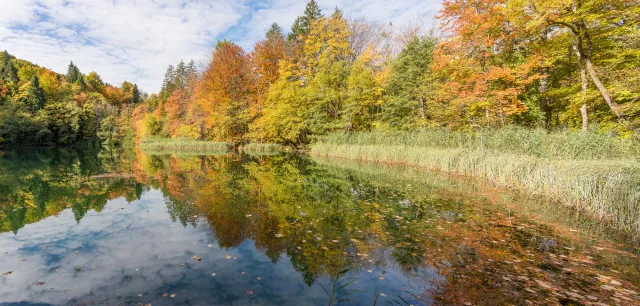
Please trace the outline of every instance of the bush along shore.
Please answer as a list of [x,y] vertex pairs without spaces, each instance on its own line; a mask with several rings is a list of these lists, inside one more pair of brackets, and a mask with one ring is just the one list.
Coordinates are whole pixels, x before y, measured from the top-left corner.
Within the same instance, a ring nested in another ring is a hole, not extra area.
[[589,132],[558,131],[550,133],[543,130],[532,130],[521,128],[509,128],[498,130],[484,130],[472,132],[437,130],[424,130],[411,132],[334,134],[323,138],[311,146],[311,155],[345,158],[375,162],[398,163],[422,167],[427,169],[488,179],[497,186],[520,190],[532,195],[544,197],[593,216],[615,228],[630,233],[635,237],[640,237],[640,164],[637,143],[632,140]]

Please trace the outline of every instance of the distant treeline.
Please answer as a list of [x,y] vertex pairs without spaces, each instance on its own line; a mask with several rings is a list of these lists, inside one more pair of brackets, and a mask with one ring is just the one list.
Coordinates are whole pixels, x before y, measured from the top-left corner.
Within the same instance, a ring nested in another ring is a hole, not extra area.
[[134,106],[141,103],[145,98],[136,85],[126,81],[118,88],[102,81],[99,75],[94,71],[84,76],[73,62],[69,63],[67,75],[61,75],[47,69],[17,58],[4,51],[0,56],[0,144],[34,144],[43,145],[58,144],[69,145],[84,142],[95,142],[100,141],[104,144],[121,144],[127,137],[133,141],[133,127],[129,118]]

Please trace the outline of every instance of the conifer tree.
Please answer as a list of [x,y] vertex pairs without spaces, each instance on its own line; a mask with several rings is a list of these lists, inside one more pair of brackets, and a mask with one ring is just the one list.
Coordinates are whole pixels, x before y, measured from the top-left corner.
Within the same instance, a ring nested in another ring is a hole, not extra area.
[[80,73],[79,70],[72,61],[71,61],[69,65],[68,64],[67,77],[66,75],[68,83],[76,83],[80,77]]
[[23,101],[27,106],[32,113],[34,113],[43,108],[45,104],[45,97],[43,89],[40,87],[38,78],[35,74],[31,79],[30,84],[25,97],[24,97]]
[[291,41],[300,40],[302,36],[306,35],[311,31],[311,27],[314,22],[322,16],[321,10],[318,4],[315,0],[310,0],[307,4],[303,16],[301,16],[296,19],[288,36],[288,40]]
[[136,83],[133,87],[132,90],[132,98],[131,102],[134,104],[137,104],[141,102],[141,97],[139,89]]
[[13,63],[10,56],[6,50],[5,50],[2,55],[2,62],[0,62],[0,80],[2,80],[6,82],[18,82],[18,79],[17,70],[13,64]]

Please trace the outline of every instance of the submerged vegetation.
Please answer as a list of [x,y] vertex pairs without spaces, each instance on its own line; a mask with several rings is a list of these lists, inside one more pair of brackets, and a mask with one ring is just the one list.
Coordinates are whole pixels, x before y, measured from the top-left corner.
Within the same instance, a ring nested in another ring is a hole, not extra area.
[[[408,164],[451,173],[485,178],[499,186],[521,190],[530,194],[543,196],[596,217],[616,228],[638,235],[640,231],[640,164],[637,153],[637,146],[630,140],[596,134],[588,134],[579,132],[537,133],[522,129],[503,129],[499,130],[486,130],[476,134],[435,130],[419,131],[408,133],[399,132],[386,134],[369,133],[328,136],[312,146],[311,153],[315,155],[347,158],[370,161]],[[591,145],[582,149],[576,140],[589,139]]]

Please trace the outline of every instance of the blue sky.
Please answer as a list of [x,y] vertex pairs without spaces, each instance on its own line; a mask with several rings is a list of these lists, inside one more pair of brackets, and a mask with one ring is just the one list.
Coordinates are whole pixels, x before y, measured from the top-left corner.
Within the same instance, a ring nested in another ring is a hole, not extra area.
[[[72,0],[0,0],[0,50],[6,50],[19,57],[59,72],[65,72],[69,61],[73,60],[84,74],[96,70],[105,81],[118,85],[125,80],[132,81],[148,92],[158,92],[166,66],[182,59],[205,63],[215,42],[220,39],[231,39],[249,51],[255,42],[261,38],[272,23],[277,22],[283,29],[289,29],[295,18],[302,14],[307,0]],[[391,22],[399,29],[405,24],[419,19],[428,21],[436,14],[440,6],[440,0],[319,0],[319,4],[325,12],[331,12],[336,5],[343,10],[346,16],[364,17],[372,21]]]

